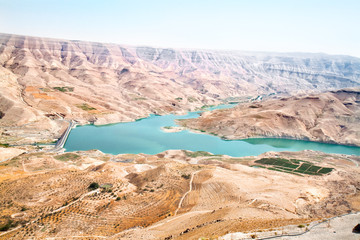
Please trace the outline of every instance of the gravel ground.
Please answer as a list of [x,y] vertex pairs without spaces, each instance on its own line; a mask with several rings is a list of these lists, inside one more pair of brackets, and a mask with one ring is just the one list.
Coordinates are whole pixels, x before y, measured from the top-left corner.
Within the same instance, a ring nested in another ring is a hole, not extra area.
[[360,212],[356,213],[343,216],[334,218],[328,221],[323,222],[317,225],[317,222],[313,222],[308,226],[306,227],[310,229],[310,231],[298,236],[280,236],[288,234],[288,235],[301,234],[305,229],[294,225],[287,226],[273,231],[265,232],[242,233],[240,232],[235,233],[231,233],[219,238],[219,239],[224,240],[237,240],[260,239],[266,239],[295,240],[318,240],[322,239],[331,240],[360,240],[360,234],[353,233],[352,230],[356,225],[360,223]]
[[357,214],[352,214],[332,219],[328,222],[321,223],[321,224],[315,227],[308,232],[300,236],[288,237],[282,237],[277,239],[286,239],[293,240],[297,239],[306,240],[316,240],[320,239],[333,240],[360,240],[360,234],[353,233],[352,230],[356,225],[360,223],[360,213],[355,213]]

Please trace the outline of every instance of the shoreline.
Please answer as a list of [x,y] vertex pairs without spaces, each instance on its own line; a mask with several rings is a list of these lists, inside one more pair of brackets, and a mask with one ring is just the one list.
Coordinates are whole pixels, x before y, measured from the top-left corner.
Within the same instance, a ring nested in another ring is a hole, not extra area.
[[[204,134],[218,137],[225,141],[245,141],[249,140],[266,139],[287,140],[300,141],[307,142],[323,144],[327,144],[337,146],[341,146],[359,148],[360,150],[360,145],[350,144],[346,144],[342,143],[332,142],[316,141],[308,139],[302,138],[283,137],[271,136],[254,136],[246,138],[228,138],[224,136],[220,136],[214,133],[206,132],[208,131],[198,129],[194,129],[178,124],[181,128],[182,127],[191,132],[199,134]],[[177,121],[178,120],[174,121],[177,122]]]

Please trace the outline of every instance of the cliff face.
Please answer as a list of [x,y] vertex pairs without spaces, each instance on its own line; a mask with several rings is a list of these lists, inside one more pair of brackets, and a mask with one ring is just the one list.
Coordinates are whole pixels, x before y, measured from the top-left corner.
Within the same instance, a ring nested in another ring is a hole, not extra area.
[[360,146],[360,88],[355,89],[348,89],[313,95],[309,95],[271,100],[255,103],[242,104],[232,109],[219,110],[211,112],[204,113],[200,118],[181,120],[181,124],[189,128],[198,129],[230,139],[239,139],[255,137],[278,137],[307,140],[354,145]]
[[40,38],[5,34],[0,34],[0,83],[3,91],[0,91],[0,125],[5,126],[21,126],[31,123],[33,129],[41,129],[45,126],[51,132],[60,127],[53,120],[62,116],[84,122],[94,122],[100,124],[133,120],[153,113],[160,114],[193,110],[206,104],[217,104],[227,97],[252,96],[261,94],[318,91],[356,86],[360,84],[360,59],[346,56],[333,56],[318,54],[291,54],[251,53],[224,51],[186,50],[163,49],[147,47],[132,47],[112,44]]
[[136,49],[138,57],[163,69],[174,71],[179,75],[187,77],[192,80],[187,82],[196,86],[195,83],[203,84],[202,74],[206,76],[210,79],[216,79],[220,80],[217,84],[221,86],[224,82],[220,79],[228,78],[232,88],[238,91],[252,89],[265,93],[270,92],[295,92],[298,90],[314,90],[324,91],[333,88],[337,89],[359,85],[360,69],[360,59],[344,56],[332,56],[321,54],[291,54],[257,53],[231,52],[221,51],[203,51],[199,50],[189,51],[176,51],[168,49],[143,48]]

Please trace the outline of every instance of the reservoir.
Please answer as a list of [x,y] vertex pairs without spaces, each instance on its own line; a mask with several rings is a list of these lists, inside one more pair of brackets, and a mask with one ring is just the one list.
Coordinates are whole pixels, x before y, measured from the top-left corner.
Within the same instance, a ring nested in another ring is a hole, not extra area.
[[[176,132],[164,132],[160,127],[171,126],[177,126],[174,120],[179,119],[195,118],[199,116],[199,112],[191,112],[186,115],[180,116],[171,114],[162,116],[152,115],[146,118],[133,122],[120,123],[109,125],[99,126],[91,125],[79,126],[72,130],[65,144],[64,148],[68,151],[88,150],[97,149],[105,153],[114,154],[137,153],[155,154],[172,149],[180,149],[194,151],[206,151],[215,154],[222,154],[235,157],[250,156],[255,156],[270,151],[293,151],[310,150],[321,151],[327,153],[334,153],[360,155],[360,147],[330,144],[296,140],[264,138],[257,138],[242,140],[223,140],[218,137],[210,135],[191,132],[187,130]],[[209,110],[224,108],[228,108],[235,105],[220,105]]]

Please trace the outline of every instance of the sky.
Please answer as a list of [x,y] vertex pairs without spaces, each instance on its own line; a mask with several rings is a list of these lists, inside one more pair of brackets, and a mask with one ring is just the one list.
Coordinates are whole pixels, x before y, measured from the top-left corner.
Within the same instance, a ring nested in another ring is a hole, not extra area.
[[360,0],[96,0],[0,0],[0,32],[5,33],[76,40],[81,40],[132,45],[142,45],[158,47],[165,47],[199,49],[218,49],[252,51],[281,52],[319,52],[360,57]]

